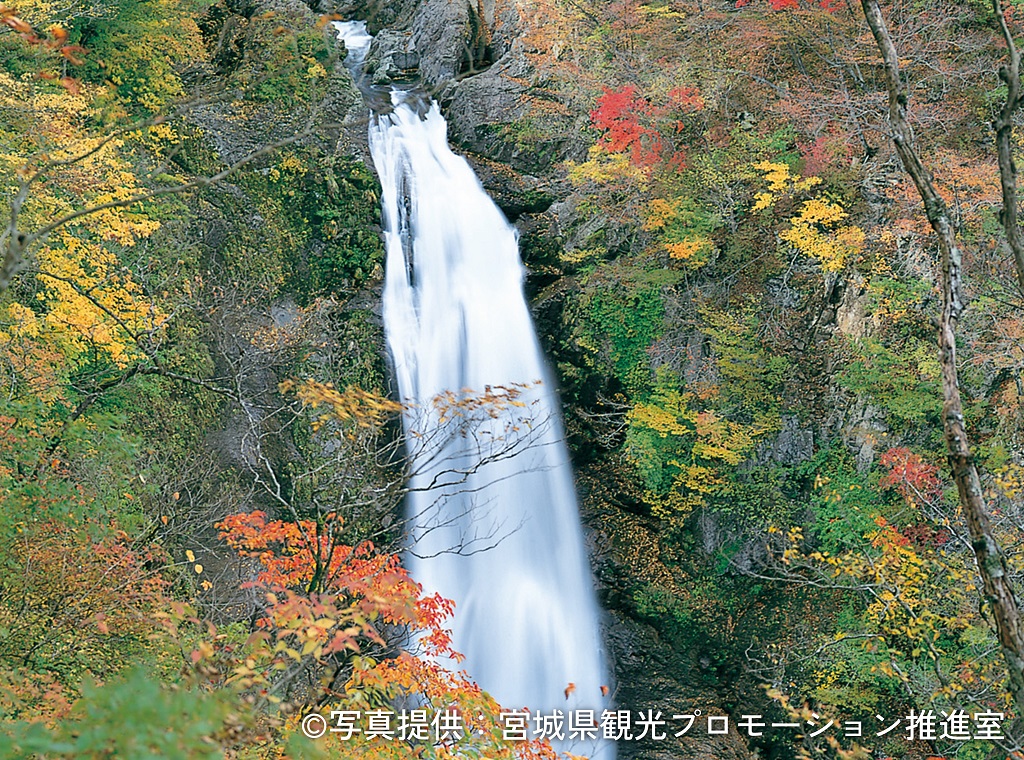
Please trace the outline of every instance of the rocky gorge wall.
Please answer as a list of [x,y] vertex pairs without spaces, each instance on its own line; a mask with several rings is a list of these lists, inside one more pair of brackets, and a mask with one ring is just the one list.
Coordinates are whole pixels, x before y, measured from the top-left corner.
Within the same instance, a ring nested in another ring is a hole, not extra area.
[[[321,705],[383,704],[409,687],[389,656],[400,643],[362,625],[351,658],[316,648],[321,623],[300,632],[309,642],[265,661],[256,677],[286,696],[279,705],[245,700],[221,677],[263,648],[255,636],[240,650],[233,639],[270,622],[280,639],[295,635],[262,614],[291,613],[250,583],[294,587],[302,605],[323,589],[370,602],[371,615],[391,614],[312,553],[306,525],[327,526],[329,549],[364,546],[401,575],[408,459],[381,326],[381,189],[367,152],[368,105],[386,110],[389,82],[428,87],[447,115],[452,146],[464,153],[519,234],[530,312],[557,381],[618,707],[672,716],[728,714],[733,731],[712,737],[701,720],[684,737],[620,742],[622,758],[870,757],[992,759],[997,751],[987,739],[912,742],[902,730],[873,736],[877,716],[1007,709],[1014,659],[1002,655],[943,438],[943,393],[958,395],[997,542],[1016,588],[1024,581],[1024,370],[1019,282],[1007,246],[991,123],[1006,93],[990,86],[1005,55],[988,5],[969,3],[882,4],[897,33],[920,155],[947,201],[964,255],[964,311],[956,326],[958,391],[937,352],[940,259],[917,193],[888,137],[886,70],[856,5],[758,0],[239,0],[106,4],[102,18],[37,0],[19,0],[37,11],[39,37],[7,33],[6,102],[8,184],[29,194],[9,209],[29,229],[63,231],[35,244],[34,262],[4,293],[0,338],[4,404],[0,414],[0,531],[11,538],[0,578],[0,615],[16,621],[0,639],[2,716],[62,722],[54,741],[91,742],[77,707],[88,674],[102,681],[140,665],[151,693],[178,700],[178,683],[200,677],[194,703],[231,709],[223,730],[204,711],[178,711],[142,734],[131,683],[103,685],[110,739],[173,744],[189,730],[195,752],[291,753],[296,713]],[[181,599],[226,630],[179,671],[179,640],[150,648],[159,613]],[[352,82],[330,20],[365,17],[377,34],[368,58],[375,91]],[[145,614],[117,623],[105,614],[136,609],[131,595],[87,592],[124,569],[124,588],[158,573]],[[365,736],[319,749],[344,757],[434,750]],[[477,701],[426,661],[422,692],[433,706]],[[863,724],[865,737],[800,730],[817,718]],[[444,610],[410,622],[416,583],[399,594],[396,621],[434,626]],[[472,731],[465,750],[494,756],[495,733]],[[91,146],[64,165],[49,148],[63,143]],[[245,527],[268,552],[251,553],[234,540]],[[277,576],[298,550],[307,576]],[[348,688],[388,670],[381,691]],[[769,732],[738,724],[742,715],[762,715]],[[96,540],[130,561],[109,565]],[[43,161],[51,174],[27,176],[23,167]],[[128,199],[108,217],[105,197]],[[126,117],[151,126],[121,133]],[[82,43],[84,63],[65,58]]]

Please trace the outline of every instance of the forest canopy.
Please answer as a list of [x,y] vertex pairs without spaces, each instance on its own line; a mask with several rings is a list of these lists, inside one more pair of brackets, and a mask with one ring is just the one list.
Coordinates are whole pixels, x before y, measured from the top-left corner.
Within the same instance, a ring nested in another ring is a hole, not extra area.
[[[510,742],[501,728],[501,706],[458,668],[448,629],[458,607],[425,591],[403,565],[408,533],[403,508],[417,452],[439,450],[474,421],[505,414],[529,427],[523,387],[455,389],[420,416],[392,393],[378,308],[383,274],[379,183],[366,155],[366,108],[329,22],[357,17],[418,47],[370,55],[375,83],[418,81],[440,100],[454,142],[518,230],[536,328],[556,375],[612,661],[611,698],[623,709],[701,710],[735,720],[727,737],[673,737],[667,757],[1018,758],[1024,737],[1024,628],[1019,609],[1024,569],[1024,258],[1016,170],[1022,149],[1020,55],[1024,5],[976,0],[498,0],[473,4],[454,21],[436,0],[372,3],[210,0],[24,0],[0,7],[0,177],[5,185],[0,280],[0,757],[552,758],[558,754],[542,735]],[[413,704],[469,716],[461,739],[303,738],[302,717],[311,712],[378,710]],[[876,732],[877,716],[1002,714],[1002,739]],[[736,719],[755,712],[768,722],[862,721],[864,734],[739,730]],[[622,758],[660,750],[650,741],[619,744]]]

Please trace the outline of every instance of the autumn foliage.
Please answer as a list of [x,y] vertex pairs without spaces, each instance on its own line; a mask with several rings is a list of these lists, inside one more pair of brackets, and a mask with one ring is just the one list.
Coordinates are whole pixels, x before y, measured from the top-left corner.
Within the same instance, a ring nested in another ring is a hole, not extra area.
[[[60,25],[54,25],[45,33],[39,31],[21,17],[15,8],[4,4],[0,4],[0,24],[10,29],[27,45],[46,53],[56,54],[64,61],[73,65],[80,65],[84,63],[82,56],[86,51],[82,46],[69,43],[69,32]],[[68,75],[61,76],[51,71],[40,71],[39,76],[45,79],[57,80],[59,84],[75,95],[79,90],[79,81]]]
[[[85,205],[115,204],[48,232],[0,302],[0,757],[104,757],[179,752],[183,758],[260,757],[417,758],[551,756],[550,746],[501,742],[495,703],[461,672],[446,626],[459,609],[422,589],[401,565],[404,444],[394,434],[403,413],[432,420],[412,445],[434,446],[480,420],[529,414],[524,386],[494,386],[476,395],[454,388],[420,411],[389,399],[372,287],[382,263],[376,178],[323,133],[215,185],[117,206],[152,187],[178,187],[224,168],[223,148],[258,140],[349,87],[313,17],[266,14],[247,3],[28,1],[0,8],[0,176],[12,199],[30,178],[17,229],[37,230]],[[939,313],[935,248],[914,185],[897,170],[879,53],[857,5],[825,0],[532,0],[497,4],[493,49],[522,55],[522,68],[491,67],[515,102],[465,138],[540,180],[521,220],[524,260],[561,394],[586,514],[599,541],[601,581],[616,615],[673,667],[675,686],[755,713],[864,719],[922,709],[1008,710],[1006,676],[951,475],[937,443],[943,420],[934,321]],[[988,3],[927,1],[881,7],[896,40],[916,140],[964,246],[965,306],[956,341],[964,421],[1012,584],[1024,578],[1024,326],[1007,253],[991,125],[1005,96],[996,68],[1008,55]],[[309,710],[388,708],[412,703],[460,710],[475,731],[463,742],[303,741],[298,720]],[[858,757],[859,748],[781,734],[740,738],[763,757]],[[984,758],[993,748],[982,741],[909,748],[901,736],[864,738],[874,756]],[[621,707],[649,686],[648,661],[630,656],[619,662]],[[196,93],[196,118],[169,118]],[[1019,36],[1019,7],[1002,16]]]
[[635,85],[627,85],[617,90],[605,89],[604,93],[597,101],[597,106],[590,114],[593,125],[603,133],[598,145],[611,153],[627,153],[632,163],[637,167],[650,168],[660,161],[665,161],[671,166],[682,168],[685,164],[685,155],[672,136],[686,128],[681,115],[702,109],[704,103],[695,87],[677,87],[670,90],[666,104],[656,106],[638,93]]
[[425,595],[400,564],[397,555],[377,551],[369,541],[354,547],[335,542],[341,520],[333,513],[318,520],[269,520],[262,511],[231,516],[219,523],[222,538],[242,557],[257,562],[256,578],[249,585],[267,596],[257,632],[249,637],[245,655],[234,655],[223,647],[204,643],[192,653],[192,660],[201,670],[205,662],[216,663],[222,670],[230,666],[227,682],[249,689],[256,688],[275,701],[300,699],[293,686],[299,673],[320,679],[319,692],[301,698],[303,705],[352,709],[391,704],[417,696],[435,709],[456,707],[464,718],[467,734],[466,744],[410,747],[381,739],[346,741],[342,746],[344,757],[391,757],[422,756],[424,749],[441,757],[458,756],[474,745],[496,757],[544,758],[553,756],[545,743],[527,742],[514,747],[502,742],[497,705],[464,674],[447,669],[442,663],[456,664],[463,658],[453,650],[444,622],[453,612],[453,603],[437,595]]
[[880,465],[888,470],[879,483],[884,488],[894,488],[909,502],[932,502],[940,497],[942,486],[939,476],[939,469],[936,465],[923,461],[919,455],[902,446],[887,450],[879,460]]

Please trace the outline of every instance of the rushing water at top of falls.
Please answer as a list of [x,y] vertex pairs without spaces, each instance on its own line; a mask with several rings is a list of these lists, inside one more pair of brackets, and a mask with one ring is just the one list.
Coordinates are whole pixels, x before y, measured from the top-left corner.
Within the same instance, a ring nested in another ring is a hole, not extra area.
[[346,64],[352,68],[362,63],[368,53],[373,37],[368,33],[365,21],[352,21],[348,22],[334,22],[333,25],[346,45]]
[[[461,667],[505,707],[545,711],[605,707],[602,687],[607,683],[596,599],[584,546],[571,469],[560,422],[558,402],[523,293],[524,269],[519,257],[517,234],[482,187],[468,163],[449,149],[446,124],[435,102],[396,89],[392,94],[393,110],[370,119],[370,147],[381,182],[387,258],[383,303],[385,328],[401,398],[416,406],[405,422],[411,431],[450,426],[455,415],[441,413],[433,400],[449,391],[459,398],[515,387],[520,395],[490,415],[470,406],[458,434],[409,438],[414,461],[408,512],[412,547],[407,565],[427,593],[438,592],[457,603],[452,626],[454,648],[466,655]],[[370,42],[357,22],[338,26],[353,58],[361,61]],[[603,760],[615,757],[610,741],[593,746],[562,747]]]

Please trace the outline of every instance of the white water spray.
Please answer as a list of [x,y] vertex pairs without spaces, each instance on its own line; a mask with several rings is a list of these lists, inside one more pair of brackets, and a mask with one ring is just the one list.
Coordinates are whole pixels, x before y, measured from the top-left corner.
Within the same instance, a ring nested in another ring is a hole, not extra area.
[[[524,385],[519,407],[513,407],[447,446],[442,455],[416,462],[408,508],[413,545],[408,568],[429,594],[436,591],[457,603],[452,628],[455,649],[465,654],[464,670],[505,707],[544,712],[593,708],[598,716],[606,702],[601,689],[607,684],[596,600],[585,550],[568,454],[563,438],[558,403],[523,294],[524,269],[519,259],[517,234],[486,193],[468,163],[449,149],[445,122],[436,104],[398,90],[392,92],[393,112],[371,119],[370,147],[381,182],[387,258],[383,302],[385,327],[401,397],[426,411],[439,393]],[[353,58],[361,61],[370,43],[363,24],[338,25]],[[565,742],[561,748],[607,760],[615,755],[611,742],[583,745]],[[473,440],[501,441],[480,447]]]

